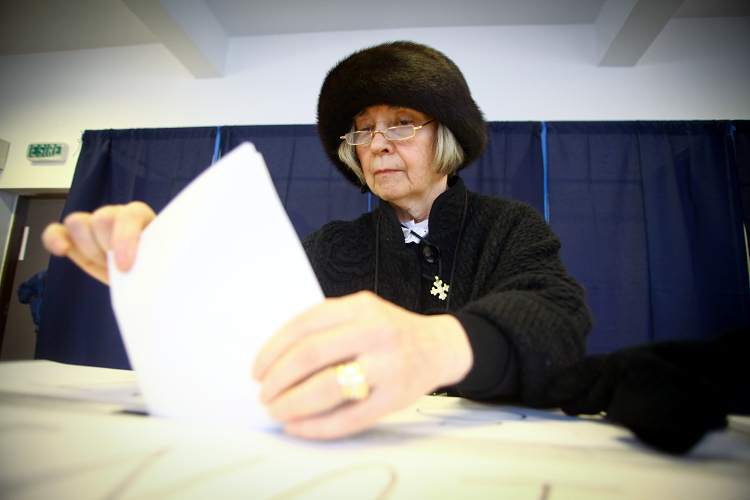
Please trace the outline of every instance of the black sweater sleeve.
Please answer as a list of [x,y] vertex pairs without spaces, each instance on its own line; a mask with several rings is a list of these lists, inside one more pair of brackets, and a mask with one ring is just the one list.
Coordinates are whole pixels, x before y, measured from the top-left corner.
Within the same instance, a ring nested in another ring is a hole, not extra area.
[[464,379],[452,388],[459,394],[464,397],[483,400],[501,397],[512,397],[518,393],[518,378],[519,372],[517,358],[512,346],[504,335],[498,332],[494,325],[480,316],[466,312],[459,312],[455,314],[465,331],[471,346],[473,357],[473,364],[471,369]]
[[473,298],[456,314],[466,330],[475,353],[474,365],[467,378],[458,385],[459,392],[468,397],[483,399],[505,398],[509,396],[529,405],[544,405],[543,389],[549,378],[559,369],[573,364],[584,355],[586,337],[591,325],[590,313],[584,301],[583,289],[566,271],[559,257],[560,242],[541,217],[532,207],[519,204],[505,214],[504,219],[497,222],[490,234],[477,276],[481,282],[476,284]]

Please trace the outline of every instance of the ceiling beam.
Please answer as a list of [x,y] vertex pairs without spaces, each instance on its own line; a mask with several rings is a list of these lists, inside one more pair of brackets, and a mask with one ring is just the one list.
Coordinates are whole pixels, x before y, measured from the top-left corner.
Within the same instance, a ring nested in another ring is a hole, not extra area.
[[228,38],[222,26],[204,0],[123,0],[126,6],[146,25],[160,42],[197,78],[211,78],[223,76],[228,43]]
[[669,20],[682,4],[684,0],[607,0],[603,5],[595,23],[599,50],[598,55],[599,66],[634,66],[654,41]]

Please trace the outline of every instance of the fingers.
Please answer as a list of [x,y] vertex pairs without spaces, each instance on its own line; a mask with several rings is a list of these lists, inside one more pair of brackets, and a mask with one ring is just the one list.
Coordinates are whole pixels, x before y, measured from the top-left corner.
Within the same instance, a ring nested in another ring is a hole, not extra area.
[[[272,416],[283,423],[287,432],[303,437],[323,439],[345,436],[367,428],[387,413],[404,407],[435,388],[460,382],[473,365],[473,355],[466,333],[458,320],[448,315],[424,316],[415,314],[368,293],[361,293],[325,302],[310,309],[287,324],[267,345],[258,358],[256,373],[260,373],[262,401],[267,405]],[[339,383],[335,366],[351,359],[361,364],[370,394],[363,401],[350,401]]]
[[109,248],[102,248],[94,234],[93,228],[91,224],[91,214],[83,212],[74,212],[67,216],[64,221],[64,225],[72,242],[76,250],[89,261],[106,265],[106,251]]
[[370,426],[386,413],[395,408],[392,394],[378,390],[378,385],[372,380],[378,380],[382,375],[375,372],[367,356],[358,360],[366,376],[370,392],[369,396],[361,401],[351,401],[346,398],[338,382],[336,367],[330,367],[315,374],[303,382],[283,393],[267,407],[272,417],[283,423],[287,432],[302,437],[318,439],[330,439],[340,437],[358,432]]
[[95,211],[91,214],[90,221],[91,230],[98,247],[103,250],[105,254],[111,248],[112,232],[118,212],[122,209],[120,206],[109,205],[101,208]]
[[47,226],[43,232],[41,237],[44,248],[52,254],[59,257],[64,257],[70,248],[72,244],[68,236],[67,231],[63,225],[59,223],[52,223]]
[[261,394],[261,400],[265,403],[272,401],[276,396],[290,387],[322,369],[356,357],[359,353],[371,351],[373,341],[376,336],[367,331],[367,327],[359,322],[353,321],[339,326],[319,334],[309,336],[301,340],[292,346],[277,359],[263,377],[263,384]]
[[74,242],[71,240],[70,233],[66,227],[58,223],[54,223],[47,226],[42,234],[42,243],[47,250],[54,255],[60,257],[68,257],[80,268],[93,277],[105,284],[108,280],[106,267],[102,266],[100,262],[93,261],[86,255],[77,249]]
[[350,321],[366,307],[365,302],[373,300],[376,296],[368,291],[348,296],[330,299],[303,312],[285,324],[259,352],[253,366],[253,377],[257,380],[264,380],[268,369],[284,352],[301,339],[313,333],[330,329]]
[[[370,426],[388,412],[405,406],[428,390],[433,370],[423,368],[424,353],[413,342],[422,335],[416,335],[416,315],[368,293],[360,293],[324,302],[306,311],[283,327],[265,347],[255,368],[262,383],[261,399],[268,407],[271,416],[282,422],[289,433],[310,438],[327,439],[352,434]],[[354,401],[343,391],[338,379],[337,365],[354,359],[360,364],[370,393],[364,400]]]
[[282,422],[300,419],[321,413],[329,411],[346,402],[342,391],[338,384],[336,370],[334,366],[318,372],[302,383],[285,392],[268,405],[268,411],[273,418]]
[[309,418],[289,421],[284,424],[284,430],[289,434],[310,439],[333,439],[348,436],[354,434],[372,426],[385,414],[392,409],[391,397],[384,391],[374,390],[368,399],[340,406],[333,411],[319,414]]
[[104,283],[108,283],[107,251],[114,250],[116,264],[121,271],[128,271],[133,265],[140,236],[144,229],[156,216],[152,209],[142,202],[133,202],[126,205],[113,205],[103,207],[92,213],[76,212],[69,214],[61,224],[57,223],[50,224],[43,233],[42,240],[46,249],[54,255],[68,257],[84,271]]
[[[145,228],[155,219],[156,215],[149,206],[141,202],[133,202],[122,207],[117,211],[114,223],[111,227],[111,232],[109,239],[117,267],[124,272],[129,270],[134,262],[141,234]],[[103,225],[103,230],[106,230],[106,221]],[[105,216],[105,221],[109,220]]]

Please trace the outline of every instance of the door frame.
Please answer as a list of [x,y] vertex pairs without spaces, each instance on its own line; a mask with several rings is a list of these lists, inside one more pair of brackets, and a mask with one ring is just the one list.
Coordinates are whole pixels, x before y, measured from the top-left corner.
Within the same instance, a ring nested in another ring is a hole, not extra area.
[[2,353],[2,349],[10,305],[13,295],[13,285],[19,260],[18,259],[22,244],[24,228],[27,221],[29,204],[31,199],[63,199],[67,198],[68,193],[23,194],[18,195],[16,204],[9,230],[8,244],[5,253],[3,270],[0,276],[0,354]]

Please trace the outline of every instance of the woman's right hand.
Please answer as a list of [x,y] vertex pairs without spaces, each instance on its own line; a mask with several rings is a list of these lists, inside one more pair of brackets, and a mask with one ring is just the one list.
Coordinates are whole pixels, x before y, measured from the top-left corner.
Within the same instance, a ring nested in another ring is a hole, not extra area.
[[142,231],[156,216],[155,212],[143,202],[136,201],[123,205],[109,205],[102,207],[91,213],[85,212],[74,212],[68,215],[62,223],[53,223],[47,226],[42,235],[42,241],[45,248],[55,256],[67,257],[88,274],[105,284],[109,284],[107,265],[107,252],[113,249],[115,262],[119,270],[127,271],[132,267]]

